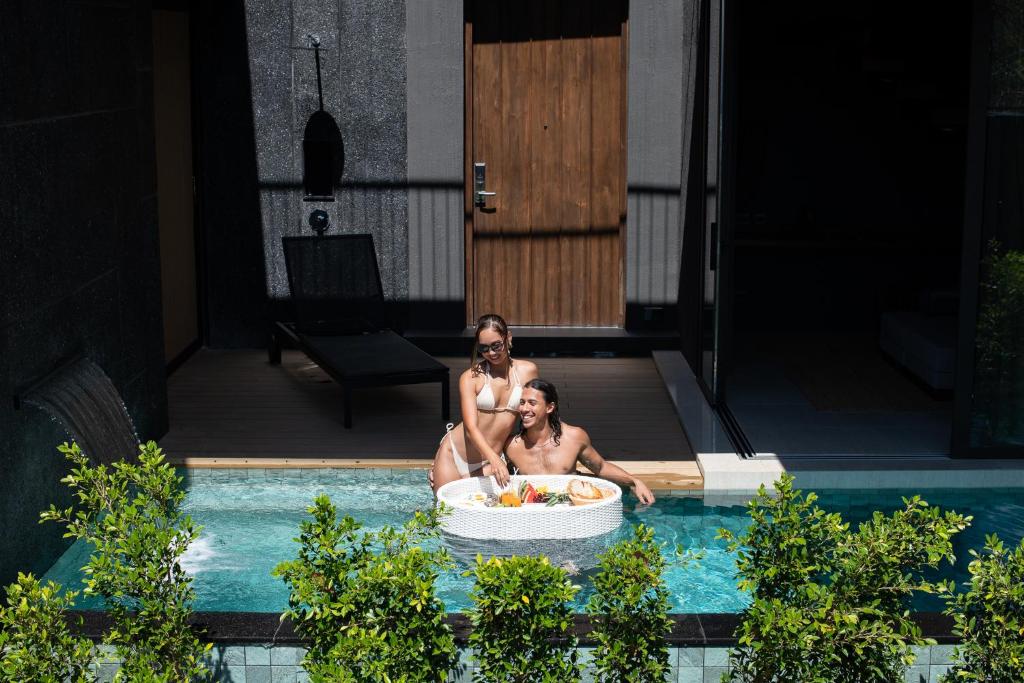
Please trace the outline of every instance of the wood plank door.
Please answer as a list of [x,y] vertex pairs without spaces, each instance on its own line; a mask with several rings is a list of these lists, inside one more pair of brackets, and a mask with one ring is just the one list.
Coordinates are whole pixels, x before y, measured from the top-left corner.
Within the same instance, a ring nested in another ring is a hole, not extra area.
[[[467,0],[466,47],[466,213],[467,305],[470,322],[483,313],[500,312],[511,324],[558,326],[622,326],[624,318],[624,246],[625,224],[627,17],[625,0],[519,1]],[[474,191],[474,166],[485,163],[486,190],[497,194],[486,198],[486,207],[478,207]]]

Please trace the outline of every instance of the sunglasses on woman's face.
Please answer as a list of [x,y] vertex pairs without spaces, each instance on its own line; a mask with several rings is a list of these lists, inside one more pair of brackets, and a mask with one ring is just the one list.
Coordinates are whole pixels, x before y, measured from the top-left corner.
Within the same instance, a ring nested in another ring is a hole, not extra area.
[[489,352],[494,353],[499,353],[505,348],[505,341],[500,340],[490,344],[477,344],[477,351],[480,355],[484,355]]

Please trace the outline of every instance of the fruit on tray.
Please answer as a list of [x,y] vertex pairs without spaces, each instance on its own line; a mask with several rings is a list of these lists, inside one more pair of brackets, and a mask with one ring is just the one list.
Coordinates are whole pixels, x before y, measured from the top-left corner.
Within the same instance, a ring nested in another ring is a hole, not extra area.
[[585,505],[595,503],[613,495],[613,491],[580,479],[571,479],[566,490],[552,490],[547,486],[536,486],[524,480],[513,490],[503,491],[498,495],[475,492],[467,495],[462,505],[466,507],[498,507],[502,508],[519,507],[526,505],[544,505],[548,507],[559,505]]
[[515,493],[510,491],[502,493],[499,500],[501,505],[507,507],[521,507],[522,501],[520,497]]
[[541,495],[533,485],[526,481],[524,481],[519,485],[518,495],[523,504],[538,503],[542,502]]

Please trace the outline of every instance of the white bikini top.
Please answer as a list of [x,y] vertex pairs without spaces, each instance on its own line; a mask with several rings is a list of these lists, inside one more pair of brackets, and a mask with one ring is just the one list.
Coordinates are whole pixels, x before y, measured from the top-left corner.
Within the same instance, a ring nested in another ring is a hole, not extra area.
[[504,407],[497,408],[495,395],[491,386],[491,377],[489,363],[484,362],[485,385],[476,396],[476,404],[479,411],[486,412],[500,412],[505,411],[518,412],[522,389],[515,367],[510,366],[510,377],[515,381],[507,403]]

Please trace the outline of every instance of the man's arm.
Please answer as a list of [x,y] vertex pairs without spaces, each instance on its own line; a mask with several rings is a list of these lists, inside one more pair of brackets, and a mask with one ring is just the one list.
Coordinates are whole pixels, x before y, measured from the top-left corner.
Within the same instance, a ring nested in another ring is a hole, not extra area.
[[653,494],[644,482],[630,474],[619,466],[605,460],[596,450],[590,442],[589,436],[581,429],[582,442],[580,451],[577,457],[578,462],[584,465],[598,477],[608,480],[627,488],[632,487],[640,502],[645,505],[653,503],[655,499]]

